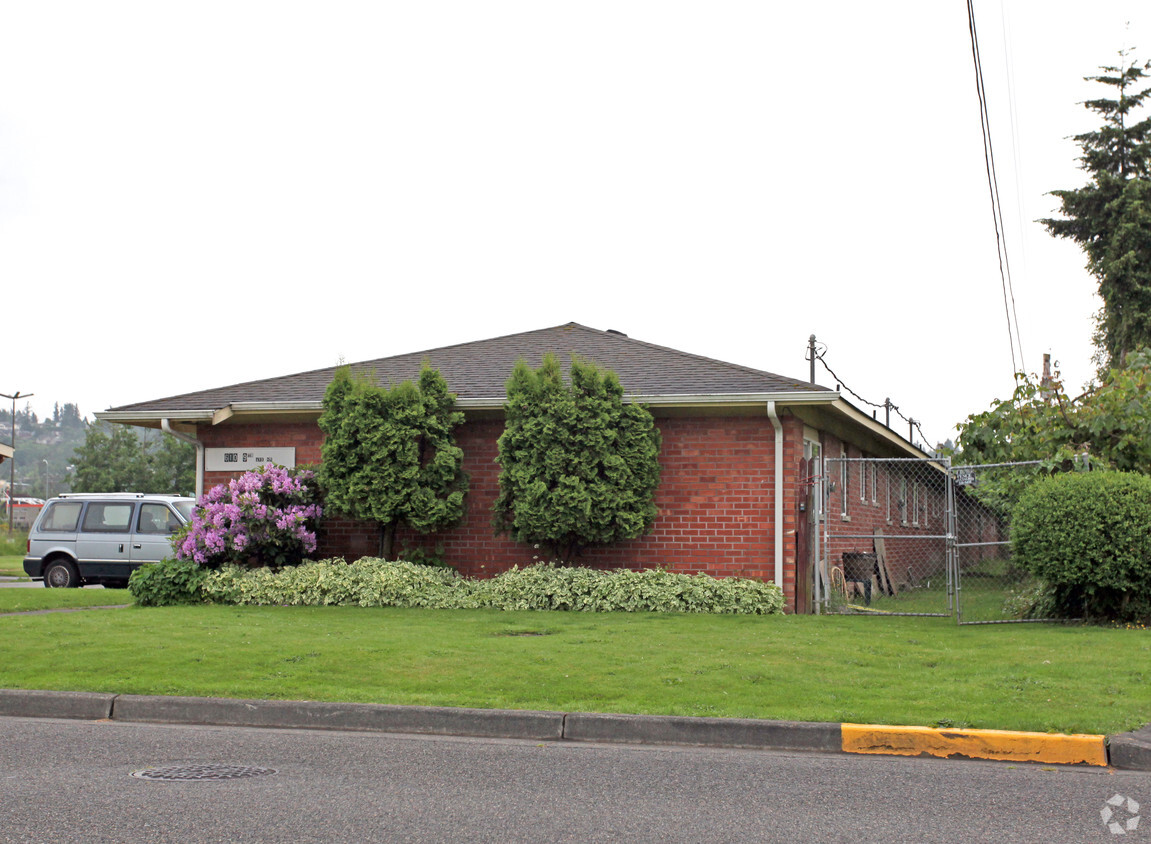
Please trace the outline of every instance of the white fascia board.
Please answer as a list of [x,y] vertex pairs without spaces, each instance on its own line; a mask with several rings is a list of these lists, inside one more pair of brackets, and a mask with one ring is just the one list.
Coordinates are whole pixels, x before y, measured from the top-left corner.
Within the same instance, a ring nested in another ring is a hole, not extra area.
[[[625,394],[624,398],[626,402],[654,406],[681,406],[753,405],[766,406],[766,401],[775,401],[777,405],[798,404],[829,404],[839,399],[840,394],[834,391],[737,394]],[[506,402],[506,396],[477,398],[458,398],[455,404],[462,409],[502,409]]]
[[841,397],[838,392],[831,391],[809,392],[811,391],[793,392],[741,394],[693,394],[671,395],[625,395],[628,401],[649,405],[678,405],[683,406],[700,405],[749,404],[765,405],[769,401],[774,401],[777,405],[798,404],[825,404],[837,401]]
[[234,402],[228,405],[235,414],[264,413],[302,412],[313,412],[320,413],[323,409],[321,401],[270,401],[268,402]]
[[[322,413],[322,401],[252,401],[248,402],[234,402],[221,408],[178,411],[105,411],[94,414],[99,419],[112,422],[157,421],[166,418],[173,422],[212,422],[221,421],[235,415],[255,415],[267,413]],[[730,394],[626,395],[624,400],[634,403],[658,406],[765,405],[770,399],[779,405],[796,404],[829,404],[838,401],[840,394],[834,391]],[[463,410],[502,409],[506,402],[506,396],[457,398],[456,406]]]
[[137,422],[159,422],[165,418],[172,422],[196,422],[211,421],[216,410],[210,409],[200,409],[198,410],[172,411],[100,411],[93,414],[97,420],[130,424]]

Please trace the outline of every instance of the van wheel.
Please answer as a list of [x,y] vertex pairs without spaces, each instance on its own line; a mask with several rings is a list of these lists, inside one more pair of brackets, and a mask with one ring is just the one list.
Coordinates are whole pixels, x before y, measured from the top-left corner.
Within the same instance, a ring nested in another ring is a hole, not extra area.
[[74,588],[80,586],[80,578],[77,570],[73,564],[67,561],[55,560],[49,564],[43,573],[45,587],[52,588]]

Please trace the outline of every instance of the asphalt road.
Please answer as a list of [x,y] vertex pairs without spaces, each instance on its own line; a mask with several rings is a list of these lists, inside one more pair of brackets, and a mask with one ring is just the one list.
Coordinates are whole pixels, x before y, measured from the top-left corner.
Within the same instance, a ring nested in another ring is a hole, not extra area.
[[[12,578],[0,577],[0,588],[45,588],[42,580],[25,580]],[[103,586],[93,586],[82,587],[90,589],[103,589]]]
[[[1151,773],[1002,763],[728,750],[402,736],[368,733],[149,725],[132,723],[0,718],[0,842],[144,842],[587,841],[1036,841],[1151,841],[1151,820],[1119,836],[1109,831],[1100,813],[1116,795],[1134,800],[1151,817]],[[181,775],[195,765],[255,766],[276,772],[235,780],[157,782],[132,777],[132,772],[174,766]],[[1132,818],[1126,799],[1111,811],[1113,822]]]

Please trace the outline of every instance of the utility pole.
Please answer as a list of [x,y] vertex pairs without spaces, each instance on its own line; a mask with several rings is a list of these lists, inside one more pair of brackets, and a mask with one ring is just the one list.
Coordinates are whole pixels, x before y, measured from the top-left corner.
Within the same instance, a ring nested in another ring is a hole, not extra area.
[[10,470],[10,480],[8,492],[8,533],[11,534],[13,527],[14,503],[14,491],[15,487],[14,480],[16,431],[15,418],[15,408],[17,398],[29,398],[35,394],[22,394],[18,390],[14,395],[0,394],[1,397],[10,399],[12,403],[11,428],[11,444],[13,452],[12,463]]
[[810,364],[810,384],[814,385],[816,383],[815,378],[815,367],[816,353],[815,349],[816,345],[816,336],[812,333],[809,337],[809,352],[808,352]]

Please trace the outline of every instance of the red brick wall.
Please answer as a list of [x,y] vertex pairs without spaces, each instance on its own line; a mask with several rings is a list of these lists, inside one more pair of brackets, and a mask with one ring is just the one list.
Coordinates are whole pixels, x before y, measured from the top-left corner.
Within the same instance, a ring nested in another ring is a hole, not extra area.
[[[294,447],[296,451],[296,464],[319,463],[321,458],[320,451],[321,433],[316,425],[303,423],[258,423],[211,426],[199,425],[197,435],[206,448],[228,447],[233,448]],[[205,492],[215,485],[226,482],[240,473],[229,472],[205,472],[204,485]]]
[[[580,561],[589,565],[640,568],[658,565],[680,572],[772,579],[774,575],[773,524],[774,431],[766,416],[749,417],[701,417],[656,419],[663,438],[661,483],[655,498],[659,511],[652,534],[608,548],[590,549]],[[461,526],[426,538],[403,530],[396,535],[398,545],[433,547],[442,543],[445,560],[469,576],[490,576],[517,564],[530,564],[541,552],[493,533],[490,510],[498,491],[497,439],[503,428],[502,420],[466,422],[456,433],[470,478],[467,515]],[[297,463],[319,462],[320,430],[313,424],[232,424],[200,429],[200,437],[207,447],[295,446]],[[379,529],[373,524],[325,517],[319,554],[353,559],[377,553]],[[802,424],[786,416],[785,480],[792,485],[802,448]],[[788,489],[785,502],[787,546],[784,572],[790,597],[794,582],[794,491]],[[205,490],[232,477],[227,473],[205,473]]]
[[[870,464],[836,461],[843,454],[841,441],[828,434],[823,434],[823,450],[834,487],[826,504],[829,539],[829,557],[833,565],[838,565],[843,553],[852,551],[871,552],[875,550],[874,535],[877,530],[882,531],[888,566],[898,582],[906,579],[909,567],[916,580],[940,574],[945,566],[945,507],[945,480],[943,475],[928,464],[917,461],[880,461]],[[846,454],[849,460],[871,456],[848,444]],[[846,493],[846,519],[843,515],[845,497],[841,469],[845,464],[848,470]],[[872,471],[876,474],[872,496]]]

